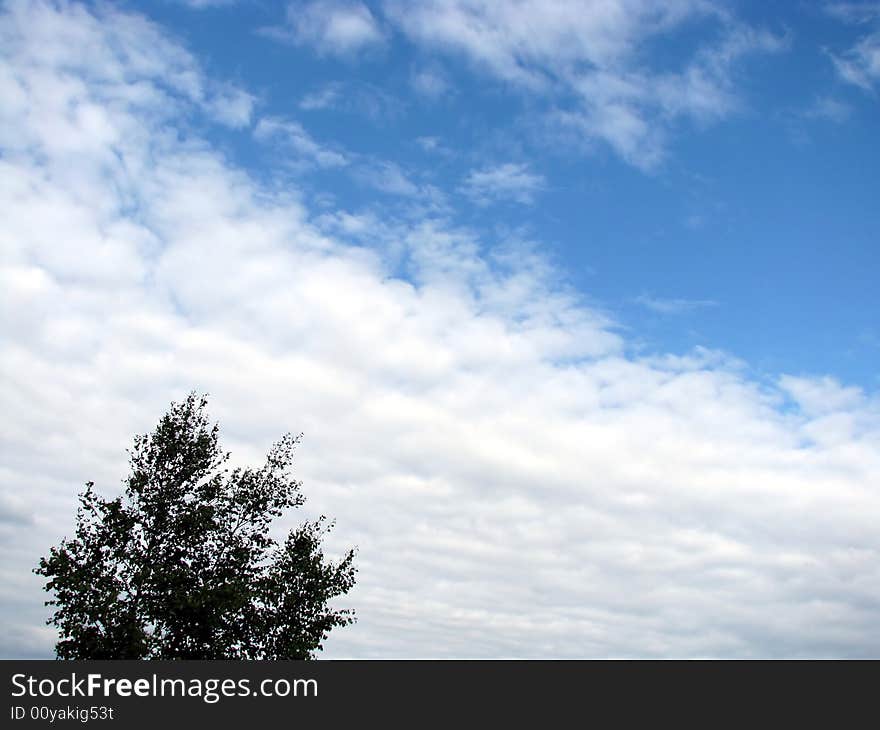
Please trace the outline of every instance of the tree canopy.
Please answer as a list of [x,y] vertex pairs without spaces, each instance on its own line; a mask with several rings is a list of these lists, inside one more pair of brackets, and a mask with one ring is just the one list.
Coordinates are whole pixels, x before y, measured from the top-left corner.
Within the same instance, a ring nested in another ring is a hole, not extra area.
[[302,484],[292,477],[293,452],[301,437],[286,435],[273,446],[261,468],[229,468],[229,455],[220,448],[218,426],[207,419],[207,398],[191,393],[182,403],[173,403],[151,434],[137,436],[129,453],[131,469],[121,496],[107,500],[97,494],[91,481],[80,495],[75,536],[53,547],[34,572],[47,578],[45,588],[55,596],[45,603],[57,607],[47,622],[59,628],[56,656],[66,659],[312,659],[333,628],[354,622],[354,610],[332,608],[331,600],[349,591],[355,583],[354,550],[349,550],[337,563],[324,558],[321,541],[332,525],[323,516],[290,531],[282,542],[269,535],[272,521],[288,509],[303,505]]

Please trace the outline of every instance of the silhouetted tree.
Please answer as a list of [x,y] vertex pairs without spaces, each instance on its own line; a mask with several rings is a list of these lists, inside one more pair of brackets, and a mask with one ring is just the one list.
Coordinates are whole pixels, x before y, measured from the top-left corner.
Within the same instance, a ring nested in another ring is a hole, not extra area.
[[109,500],[97,496],[90,481],[80,496],[75,539],[64,539],[33,571],[48,578],[45,588],[55,596],[45,604],[58,607],[48,622],[61,631],[55,652],[62,659],[239,659],[312,659],[331,629],[354,622],[353,610],[333,610],[327,602],[351,589],[354,583],[353,549],[337,563],[325,561],[321,548],[322,537],[330,528],[324,517],[291,531],[281,544],[269,537],[270,522],[288,508],[302,506],[301,483],[291,477],[292,456],[300,437],[284,436],[269,452],[265,465],[258,469],[227,468],[228,454],[220,450],[218,425],[211,425],[206,414],[207,400],[192,393],[181,403],[173,403],[152,434],[136,437],[129,453],[131,470],[122,496]]

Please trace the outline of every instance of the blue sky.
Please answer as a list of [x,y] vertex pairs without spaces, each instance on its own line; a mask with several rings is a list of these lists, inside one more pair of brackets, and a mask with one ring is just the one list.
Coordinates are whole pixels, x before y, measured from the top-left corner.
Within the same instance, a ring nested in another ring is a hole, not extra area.
[[[638,115],[647,128],[631,154],[598,137],[555,125],[550,117],[561,110],[578,111],[578,99],[559,79],[568,73],[564,43],[555,26],[536,27],[536,45],[562,43],[558,56],[529,57],[513,37],[478,37],[472,43],[497,44],[497,53],[512,53],[497,68],[479,59],[479,49],[447,39],[434,42],[382,4],[323,4],[321,13],[306,6],[240,2],[194,11],[184,3],[149,4],[147,13],[182,37],[213,71],[252,90],[260,114],[294,119],[318,142],[378,164],[393,163],[413,183],[434,186],[443,197],[443,212],[492,238],[514,232],[533,241],[556,264],[569,283],[638,334],[647,349],[684,351],[698,344],[736,353],[761,371],[830,374],[875,389],[878,329],[874,273],[878,267],[880,211],[876,203],[878,161],[876,76],[856,84],[836,66],[877,29],[872,7],[842,4],[730,3],[721,19],[698,3],[680,3],[682,18],[665,32],[654,32],[649,23],[626,31],[638,39],[615,38],[622,46],[614,73],[681,74],[736,33],[753,35],[703,92],[703,112],[674,118],[645,104]],[[403,196],[358,183],[347,166],[301,170],[295,181],[313,195],[332,195],[338,204],[354,212],[399,206]],[[274,144],[260,150],[250,134],[236,133],[224,140],[232,156],[260,176],[284,176],[287,161]],[[525,173],[523,193],[468,194],[464,181],[475,171],[506,166]],[[511,77],[510,66],[550,78],[563,88],[534,88]],[[348,35],[334,39],[327,28],[335,17],[341,26],[348,15],[364,20]],[[409,23],[441,23],[442,10],[428,8]],[[625,30],[608,25],[608,35]]]
[[328,552],[358,545],[359,582],[348,598],[360,620],[327,641],[328,657],[879,656],[880,652],[880,431],[877,209],[880,6],[876,3],[716,3],[709,0],[270,2],[93,3],[13,0],[0,13],[0,411],[11,415],[0,422],[0,656],[51,656],[41,583],[29,570],[72,526],[77,493],[87,479],[115,495],[132,435],[149,431],[170,403],[192,390],[210,393],[210,408],[237,463],[256,464],[281,434],[305,432],[296,468],[309,501],[278,528],[324,513],[337,519]]

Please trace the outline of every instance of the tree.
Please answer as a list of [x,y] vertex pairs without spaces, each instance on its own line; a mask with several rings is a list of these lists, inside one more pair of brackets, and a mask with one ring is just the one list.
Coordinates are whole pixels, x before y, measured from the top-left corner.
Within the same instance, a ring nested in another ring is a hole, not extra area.
[[55,596],[45,604],[57,607],[47,622],[60,630],[56,653],[61,659],[312,659],[331,629],[355,622],[353,610],[331,608],[328,602],[352,589],[355,573],[353,549],[338,562],[325,561],[320,542],[332,525],[323,517],[292,530],[280,544],[269,535],[271,522],[289,508],[302,506],[301,483],[291,477],[292,454],[301,437],[284,436],[269,452],[265,464],[259,469],[228,468],[229,454],[220,450],[218,425],[209,423],[206,398],[192,393],[181,403],[173,403],[152,434],[136,437],[129,453],[131,470],[122,495],[112,500],[100,498],[89,481],[80,496],[75,539],[63,539],[33,571],[49,579],[44,588]]

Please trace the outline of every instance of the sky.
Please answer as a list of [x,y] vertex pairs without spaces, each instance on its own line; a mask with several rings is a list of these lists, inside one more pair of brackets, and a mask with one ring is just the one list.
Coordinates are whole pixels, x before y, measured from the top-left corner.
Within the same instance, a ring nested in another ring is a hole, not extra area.
[[221,0],[91,3],[3,2],[0,17],[0,521],[0,657],[49,657],[54,643],[40,578],[29,571],[72,527],[77,494],[89,479],[107,496],[118,493],[132,436],[150,431],[169,404],[192,390],[207,393],[225,445],[241,463],[258,463],[283,432],[305,433],[296,464],[308,502],[278,528],[324,513],[336,519],[327,552],[358,545],[358,586],[339,604],[356,608],[358,624],[332,632],[326,657],[880,657],[880,299],[874,285],[879,262],[880,2],[713,2],[709,0],[473,0],[280,2]]

